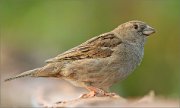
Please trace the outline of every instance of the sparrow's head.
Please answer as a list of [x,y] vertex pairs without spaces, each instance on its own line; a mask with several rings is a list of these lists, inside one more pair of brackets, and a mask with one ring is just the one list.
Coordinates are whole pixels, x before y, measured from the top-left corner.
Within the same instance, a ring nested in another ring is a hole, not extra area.
[[135,21],[130,21],[123,24],[122,24],[115,29],[114,31],[119,34],[120,37],[121,35],[121,38],[127,40],[125,39],[130,40],[140,40],[144,39],[143,40],[150,35],[154,33],[155,33],[155,29],[151,27],[145,23],[141,21],[133,20]]

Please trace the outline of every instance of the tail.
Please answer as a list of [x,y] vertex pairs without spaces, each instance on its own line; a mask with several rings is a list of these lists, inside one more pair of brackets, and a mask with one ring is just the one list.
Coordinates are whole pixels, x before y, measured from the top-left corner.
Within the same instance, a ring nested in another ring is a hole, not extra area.
[[29,76],[36,76],[37,72],[41,69],[39,68],[38,68],[31,70],[27,71],[15,76],[9,78],[4,80],[6,83],[6,81],[10,81],[18,78]]

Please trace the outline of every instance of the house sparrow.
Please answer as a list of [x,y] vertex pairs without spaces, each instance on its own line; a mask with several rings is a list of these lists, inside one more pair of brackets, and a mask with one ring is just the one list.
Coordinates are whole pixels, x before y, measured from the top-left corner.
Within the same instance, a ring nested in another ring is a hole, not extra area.
[[102,95],[104,96],[111,95],[109,91],[110,86],[116,82],[125,78],[139,65],[142,60],[144,53],[144,44],[147,37],[155,32],[155,30],[144,22],[133,20],[135,21],[130,21],[122,24],[113,30],[90,39],[80,45],[69,50],[53,58],[46,61],[47,64],[45,66],[24,72],[16,76],[4,80],[7,81],[18,78],[27,76],[36,77],[52,77],[61,78],[69,81],[76,86],[85,87],[91,92],[82,96],[82,97],[86,97]]

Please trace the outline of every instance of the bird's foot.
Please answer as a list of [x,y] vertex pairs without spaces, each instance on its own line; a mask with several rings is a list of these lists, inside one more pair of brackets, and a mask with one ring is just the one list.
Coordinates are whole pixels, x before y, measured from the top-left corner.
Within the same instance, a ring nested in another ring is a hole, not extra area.
[[83,94],[83,95],[79,97],[81,98],[85,98],[96,97],[94,96],[99,97],[103,97],[107,96],[112,97],[117,95],[114,93],[109,93],[104,91],[104,90],[90,86],[91,87],[87,87],[88,91],[89,90],[91,91],[87,94]]
[[90,91],[89,93],[81,95],[80,98],[88,98],[96,96],[96,93],[94,91]]
[[102,94],[106,93],[102,90],[98,88],[90,86],[87,86],[89,87],[85,87],[90,91],[88,94],[84,94],[81,96],[79,97],[82,98],[88,98],[98,96],[101,94]]
[[106,96],[112,97],[118,95],[115,93],[108,93],[108,92],[103,95]]
[[117,94],[113,93],[104,93],[106,92],[102,93],[96,93],[93,91],[89,92],[91,93],[81,95],[80,98],[85,98],[98,97],[107,97],[105,96],[110,97],[119,96]]

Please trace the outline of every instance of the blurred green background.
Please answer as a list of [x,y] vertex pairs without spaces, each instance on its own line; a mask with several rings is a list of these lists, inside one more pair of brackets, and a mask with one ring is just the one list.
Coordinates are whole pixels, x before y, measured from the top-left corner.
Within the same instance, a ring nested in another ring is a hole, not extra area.
[[[150,25],[155,28],[157,32],[149,38],[145,46],[145,55],[141,65],[136,69],[134,73],[125,80],[116,84],[112,87],[112,91],[116,92],[125,97],[141,96],[147,94],[150,90],[154,90],[157,95],[160,95],[172,97],[178,97],[180,81],[179,82],[180,70],[180,0],[0,0],[0,19],[1,41],[1,48],[14,50],[10,53],[18,52],[18,54],[14,54],[14,58],[18,56],[17,63],[20,59],[30,64],[26,65],[27,69],[37,67],[44,65],[43,61],[47,59],[55,56],[62,52],[79,44],[92,37],[111,30],[118,26],[120,24],[132,20],[140,20],[146,22]],[[36,59],[36,65],[30,60],[24,57],[25,54],[33,56],[31,57]]]

